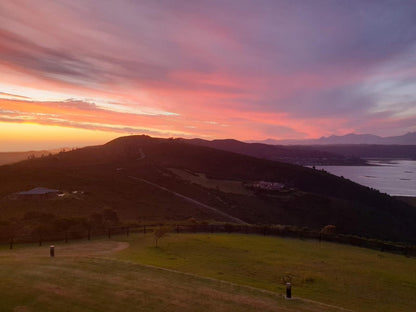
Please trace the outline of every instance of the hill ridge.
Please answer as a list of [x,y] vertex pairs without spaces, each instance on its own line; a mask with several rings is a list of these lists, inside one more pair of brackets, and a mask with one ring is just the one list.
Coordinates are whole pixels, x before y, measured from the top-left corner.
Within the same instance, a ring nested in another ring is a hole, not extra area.
[[[42,158],[25,161],[17,164],[0,167],[0,179],[9,183],[0,184],[0,208],[3,218],[23,218],[25,213],[35,209],[63,216],[86,218],[107,208],[116,210],[122,220],[183,220],[194,218],[201,220],[230,221],[214,213],[198,209],[196,203],[186,201],[146,183],[136,183],[126,176],[130,175],[145,180],[219,210],[226,214],[252,224],[290,224],[300,227],[319,229],[328,224],[334,224],[340,233],[353,234],[389,240],[415,241],[416,231],[413,226],[416,221],[416,212],[408,204],[366,187],[322,171],[286,163],[262,159],[216,149],[187,143],[180,139],[163,139],[144,136],[130,136],[120,138],[103,145],[83,148]],[[47,201],[23,201],[8,199],[9,194],[39,186],[62,190],[64,197]],[[170,168],[183,170],[192,175],[204,174],[211,183],[218,183],[217,187],[208,188],[185,179]],[[252,188],[255,181],[269,181],[283,184],[284,188],[280,190],[269,190]],[[240,187],[251,191],[246,194],[228,192],[220,184],[230,180],[240,183]]]

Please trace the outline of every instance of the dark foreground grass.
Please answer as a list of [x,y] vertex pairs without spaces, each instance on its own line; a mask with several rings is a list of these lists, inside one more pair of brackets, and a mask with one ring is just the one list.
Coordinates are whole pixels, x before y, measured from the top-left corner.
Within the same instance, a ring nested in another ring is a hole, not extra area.
[[[48,246],[24,246],[11,251],[0,249],[0,311],[205,311],[346,311],[341,308],[357,311],[416,311],[414,296],[416,292],[416,259],[353,247],[333,244],[258,236],[226,234],[171,234],[159,241],[160,248],[155,248],[152,235],[135,234],[128,237],[118,237],[113,240],[101,240],[68,244],[56,244],[56,258],[49,258]],[[299,299],[289,300],[283,299],[284,289],[281,280],[286,275],[293,276],[293,295]]]
[[264,289],[283,294],[286,290],[281,280],[286,276],[292,276],[293,295],[358,311],[416,311],[416,259],[367,249],[329,243],[248,235],[212,234],[172,234],[160,241],[160,248],[152,248],[152,236],[136,236],[130,240],[131,247],[118,254],[118,258],[140,263],[145,263],[200,275]]
[[58,259],[53,261],[37,259],[30,264],[3,262],[3,266],[15,268],[2,273],[2,280],[7,282],[7,287],[2,287],[0,311],[237,311],[255,311],[259,309],[266,311],[280,311],[276,308],[281,306],[283,311],[284,304],[278,299],[257,292],[190,277],[106,259],[87,259],[72,261]]

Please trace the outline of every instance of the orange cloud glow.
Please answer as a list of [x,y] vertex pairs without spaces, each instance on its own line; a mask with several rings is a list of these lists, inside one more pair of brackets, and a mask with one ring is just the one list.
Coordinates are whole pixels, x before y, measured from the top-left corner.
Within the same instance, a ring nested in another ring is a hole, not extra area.
[[368,132],[380,135],[398,135],[408,131],[416,131],[416,71],[409,65],[416,63],[414,22],[415,6],[404,0],[402,10],[392,13],[391,8],[382,1],[373,3],[353,0],[346,7],[319,0],[315,3],[272,0],[257,2],[242,0],[219,2],[204,1],[176,2],[174,6],[152,1],[71,1],[0,1],[0,148],[4,150],[23,149],[35,142],[57,147],[89,144],[122,135],[139,134],[167,137],[235,138],[240,140],[297,139],[352,132]]

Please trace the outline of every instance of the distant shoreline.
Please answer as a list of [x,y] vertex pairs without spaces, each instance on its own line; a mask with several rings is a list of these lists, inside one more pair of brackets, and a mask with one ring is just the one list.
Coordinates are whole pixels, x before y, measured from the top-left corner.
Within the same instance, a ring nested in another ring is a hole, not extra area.
[[378,190],[393,196],[411,198],[416,197],[416,191],[413,186],[416,179],[416,160],[397,158],[367,158],[366,160],[370,164],[367,166],[352,166],[340,165],[342,166],[316,165],[315,170],[324,170],[337,176],[342,176],[355,182]]

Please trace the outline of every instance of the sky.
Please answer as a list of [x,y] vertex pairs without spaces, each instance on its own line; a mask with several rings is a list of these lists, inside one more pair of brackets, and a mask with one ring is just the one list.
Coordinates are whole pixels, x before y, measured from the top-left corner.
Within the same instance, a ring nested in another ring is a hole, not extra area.
[[350,0],[206,0],[171,1],[109,0],[0,1],[0,151],[39,149],[100,144],[123,135],[144,134],[159,137],[176,137],[213,139],[232,138],[241,140],[284,139],[299,139],[353,133],[369,133],[384,136],[399,135],[416,130],[416,0]]

